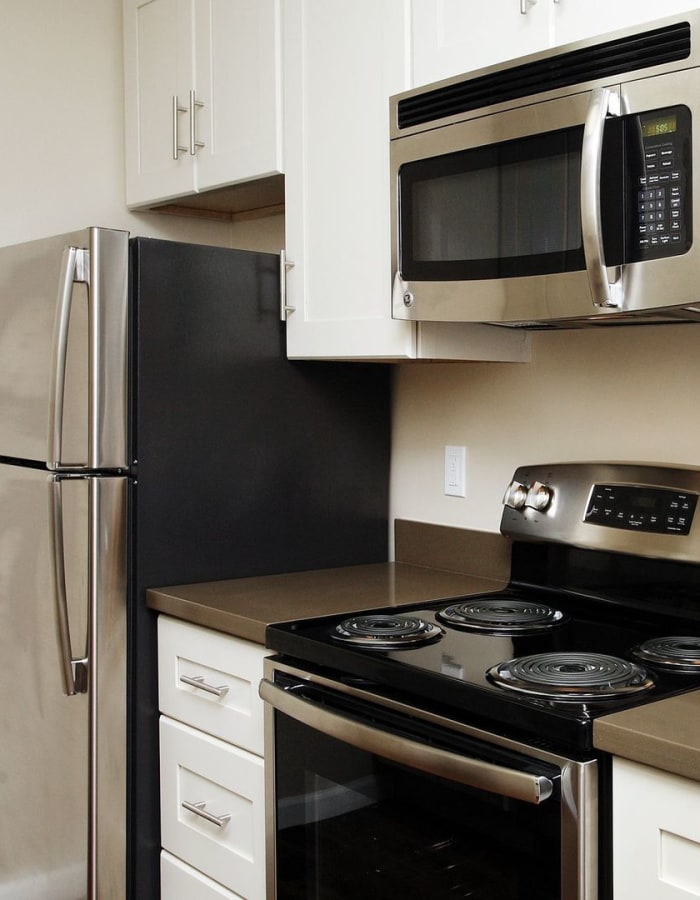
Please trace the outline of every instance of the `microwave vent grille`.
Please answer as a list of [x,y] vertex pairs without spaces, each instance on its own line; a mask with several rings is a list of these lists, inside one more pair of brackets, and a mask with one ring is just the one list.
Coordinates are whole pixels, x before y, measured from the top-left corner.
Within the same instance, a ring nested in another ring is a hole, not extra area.
[[690,25],[685,21],[668,26],[627,36],[515,66],[506,68],[423,92],[399,100],[397,113],[399,129],[424,124],[472,110],[552,90],[685,59],[690,55]]

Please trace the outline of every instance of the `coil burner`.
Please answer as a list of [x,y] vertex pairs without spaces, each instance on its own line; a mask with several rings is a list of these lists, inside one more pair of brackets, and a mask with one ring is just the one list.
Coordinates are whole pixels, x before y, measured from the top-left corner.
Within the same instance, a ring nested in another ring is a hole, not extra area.
[[397,614],[371,614],[348,618],[337,625],[332,635],[334,639],[372,649],[394,649],[402,647],[412,647],[437,640],[444,633],[439,627],[416,616]]
[[700,637],[694,636],[670,636],[650,639],[635,647],[631,650],[631,654],[638,660],[656,668],[683,674],[700,674]]
[[442,622],[452,627],[503,634],[522,634],[533,633],[548,629],[563,622],[565,618],[562,612],[544,604],[507,597],[488,598],[476,597],[453,604],[436,613],[436,617]]
[[536,654],[503,662],[489,669],[487,675],[492,682],[507,689],[537,697],[558,700],[583,701],[612,699],[638,693],[653,688],[654,682],[643,667],[623,659],[602,654],[572,651]]

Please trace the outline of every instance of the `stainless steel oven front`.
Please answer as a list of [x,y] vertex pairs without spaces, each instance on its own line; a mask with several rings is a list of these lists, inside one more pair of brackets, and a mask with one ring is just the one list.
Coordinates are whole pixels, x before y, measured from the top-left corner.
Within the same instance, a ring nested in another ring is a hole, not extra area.
[[389,692],[376,693],[368,683],[303,670],[277,656],[267,659],[260,693],[266,703],[267,817],[267,900],[376,900],[399,896],[404,900],[451,900],[464,897],[497,900],[598,900],[599,829],[598,798],[607,763],[591,754],[575,758],[560,755],[536,740],[527,745],[459,721],[453,714],[405,701]]

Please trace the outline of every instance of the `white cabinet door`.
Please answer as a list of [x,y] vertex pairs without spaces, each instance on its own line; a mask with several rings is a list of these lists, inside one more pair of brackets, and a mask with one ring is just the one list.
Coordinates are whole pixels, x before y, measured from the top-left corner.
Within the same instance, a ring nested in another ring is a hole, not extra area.
[[555,44],[562,44],[571,42],[644,23],[699,7],[697,0],[664,0],[663,4],[655,0],[586,0],[560,0],[554,6],[554,22],[553,31]]
[[[193,159],[187,150],[178,151],[176,146],[187,147],[189,90],[193,87],[192,0],[124,0],[123,13],[124,19],[125,87],[126,119],[125,125],[127,201],[131,206],[161,198],[179,196],[193,191],[195,186]],[[181,110],[174,111],[173,104]]]
[[516,0],[491,0],[487,2],[471,3],[460,0],[411,0],[412,68],[412,86],[418,86],[445,78],[454,76],[543,49],[550,44],[551,0],[523,0],[523,6]]
[[264,766],[261,758],[161,715],[160,724],[161,831],[163,848],[247,900],[265,900],[265,841]]
[[205,145],[197,150],[197,187],[199,191],[276,174],[282,171],[281,141],[282,137],[280,31],[280,0],[195,0],[195,82],[198,98],[204,105],[196,110],[197,138]]
[[406,88],[406,5],[396,0],[365,0],[318,2],[311,0],[286,0],[284,6],[285,96],[285,169],[286,247],[288,261],[294,263],[287,276],[287,303],[295,308],[287,317],[287,344],[289,357],[411,358],[415,353],[413,324],[391,319],[390,227],[389,211],[389,96]]
[[309,0],[286,0],[284,5],[285,91],[285,174],[287,286],[287,349],[289,358],[364,359],[460,359],[524,361],[529,357],[529,337],[487,325],[416,324],[391,318],[390,188],[389,153],[389,96],[408,87],[410,0],[367,0],[320,2]]
[[124,24],[127,204],[133,207],[148,206],[206,190],[281,173],[281,126],[280,0],[124,0]]
[[700,783],[623,759],[615,758],[613,766],[613,846],[614,900],[688,900],[700,896]]

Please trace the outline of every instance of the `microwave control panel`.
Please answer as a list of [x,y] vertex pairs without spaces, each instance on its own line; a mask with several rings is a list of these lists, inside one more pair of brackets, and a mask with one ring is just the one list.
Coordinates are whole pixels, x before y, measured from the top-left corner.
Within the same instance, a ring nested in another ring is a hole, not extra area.
[[636,200],[632,213],[631,243],[629,257],[632,262],[686,253],[692,243],[691,160],[691,117],[687,106],[678,106],[629,117],[627,138],[634,142],[636,162],[632,167],[632,199]]

